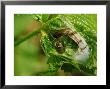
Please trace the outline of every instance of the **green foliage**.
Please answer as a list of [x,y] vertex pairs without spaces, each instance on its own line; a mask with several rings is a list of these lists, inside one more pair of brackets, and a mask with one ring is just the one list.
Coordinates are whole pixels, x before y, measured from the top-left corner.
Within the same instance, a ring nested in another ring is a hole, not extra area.
[[[48,58],[48,64],[51,64],[50,70],[55,71],[57,71],[63,64],[68,62],[71,66],[75,66],[71,69],[67,69],[74,71],[74,70],[83,71],[87,73],[95,75],[96,73],[96,61],[97,45],[96,41],[97,37],[96,35],[97,25],[97,20],[96,22],[97,16],[94,14],[77,14],[75,15],[58,15],[50,20],[47,21],[44,28],[42,30],[41,35],[42,33],[41,40],[41,44],[44,51]],[[55,32],[56,32],[62,28],[62,27],[65,28],[65,27],[74,28],[83,36],[89,46],[90,50],[91,50],[90,53],[89,62],[88,60],[86,64],[82,64],[76,63],[78,62],[74,60],[74,54],[76,51],[78,47],[69,37],[65,36],[64,35],[61,39],[64,43],[66,49],[64,53],[63,54],[59,54],[55,49],[55,44],[54,46],[55,40],[54,36]],[[62,68],[65,70],[68,70],[64,68]]]
[[[34,21],[39,22],[42,24],[39,30],[37,32],[36,30],[25,36],[24,37],[23,39],[17,40],[15,39],[15,46],[17,46],[28,39],[38,34],[39,33],[41,33],[41,37],[40,40],[41,46],[48,60],[47,59],[48,68],[49,66],[48,70],[44,71],[45,72],[40,72],[34,75],[39,75],[44,76],[44,75],[48,76],[52,75],[51,76],[57,75],[57,73],[59,69],[64,70],[64,72],[71,72],[71,73],[75,72],[79,72],[83,73],[87,75],[96,75],[97,67],[97,15],[95,14],[31,14],[29,15],[15,15],[15,17],[14,19],[16,23],[14,28],[15,30],[14,34],[14,38],[17,38],[24,30],[26,28],[25,26],[29,24],[32,20],[36,20]],[[78,63],[75,59],[75,54],[78,48],[78,45],[71,39],[67,36],[65,36],[65,35],[60,38],[60,42],[64,44],[63,45],[65,49],[62,53],[58,52],[58,51],[62,51],[62,49],[59,49],[57,50],[55,46],[55,42],[58,40],[55,37],[55,33],[59,31],[60,31],[61,28],[67,28],[76,29],[77,32],[84,38],[88,45],[90,50],[90,53],[88,61],[85,63]],[[29,55],[29,53],[25,51],[26,54],[24,55],[28,55],[27,59],[30,57],[31,57],[32,60],[32,56]],[[36,57],[34,53],[31,53],[30,55],[32,54]],[[29,50],[31,49],[31,46],[29,46]],[[24,64],[26,63],[24,62],[23,62]],[[21,70],[23,70],[22,67]],[[22,62],[21,64],[23,65]],[[25,72],[28,73],[30,72]],[[34,50],[35,52],[35,49]],[[22,61],[22,58],[21,59]],[[17,65],[17,62],[16,63]],[[35,63],[34,64],[35,66]]]

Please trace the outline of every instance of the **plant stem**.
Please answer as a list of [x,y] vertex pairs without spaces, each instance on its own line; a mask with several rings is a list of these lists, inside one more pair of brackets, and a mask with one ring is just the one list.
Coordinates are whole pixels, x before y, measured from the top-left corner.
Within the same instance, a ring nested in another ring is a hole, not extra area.
[[[19,45],[26,40],[40,33],[40,31],[42,28],[48,21],[46,23],[42,23],[42,24],[41,28],[36,31],[34,31],[28,35],[27,35],[21,39],[16,41],[14,44],[14,48],[15,47]],[[50,20],[49,19],[49,21],[50,21]]]
[[18,40],[14,43],[14,47],[15,47],[22,43],[26,40],[40,33],[40,30],[36,30],[38,31],[33,31],[33,32],[27,35],[23,38],[19,40]]

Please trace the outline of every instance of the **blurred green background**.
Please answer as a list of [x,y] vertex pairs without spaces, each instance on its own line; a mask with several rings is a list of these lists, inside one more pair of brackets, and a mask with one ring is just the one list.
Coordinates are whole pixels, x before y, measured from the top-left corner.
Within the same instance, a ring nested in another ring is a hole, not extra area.
[[[14,48],[14,75],[17,76],[30,75],[34,75],[38,72],[44,71],[47,70],[48,66],[46,63],[47,60],[41,48],[40,43],[40,34],[38,35],[33,37],[23,42],[19,45]],[[34,20],[32,15],[24,14],[15,14],[14,17],[14,40],[15,42],[20,39],[24,38],[27,34],[29,34],[33,31],[38,29],[40,25],[40,23]]]

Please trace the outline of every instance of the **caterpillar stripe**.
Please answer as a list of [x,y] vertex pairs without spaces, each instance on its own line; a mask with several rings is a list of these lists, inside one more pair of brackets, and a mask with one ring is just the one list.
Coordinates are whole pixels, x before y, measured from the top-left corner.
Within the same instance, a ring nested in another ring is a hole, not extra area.
[[[61,30],[55,33],[55,36],[58,40],[61,36],[65,35],[69,36],[72,40],[76,42],[79,48],[78,49],[75,54],[75,59],[79,62],[86,62],[86,61],[89,57],[89,49],[88,45],[82,36],[77,32],[75,31],[77,30],[72,30],[69,28],[64,28],[66,29],[61,29]],[[61,46],[61,43],[60,44]]]

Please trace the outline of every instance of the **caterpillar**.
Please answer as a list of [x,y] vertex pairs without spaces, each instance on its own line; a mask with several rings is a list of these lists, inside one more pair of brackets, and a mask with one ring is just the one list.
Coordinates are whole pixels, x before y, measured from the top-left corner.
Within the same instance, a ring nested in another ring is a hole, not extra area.
[[62,54],[63,52],[64,54],[65,49],[64,45],[60,42],[60,39],[56,39],[55,43],[55,47],[58,53]]
[[[64,34],[65,35],[69,36],[72,40],[76,42],[79,48],[78,49],[76,53],[75,54],[75,59],[79,62],[86,62],[86,61],[89,57],[89,49],[88,45],[84,39],[85,38],[81,37],[81,35],[76,31],[69,28],[64,28],[59,31],[55,33],[55,37],[56,39],[60,39],[60,36],[61,38]],[[62,49],[64,49],[64,48],[61,42],[57,41],[56,40],[55,46],[58,52],[60,49],[60,51],[63,50],[62,52],[61,53],[65,51]]]

